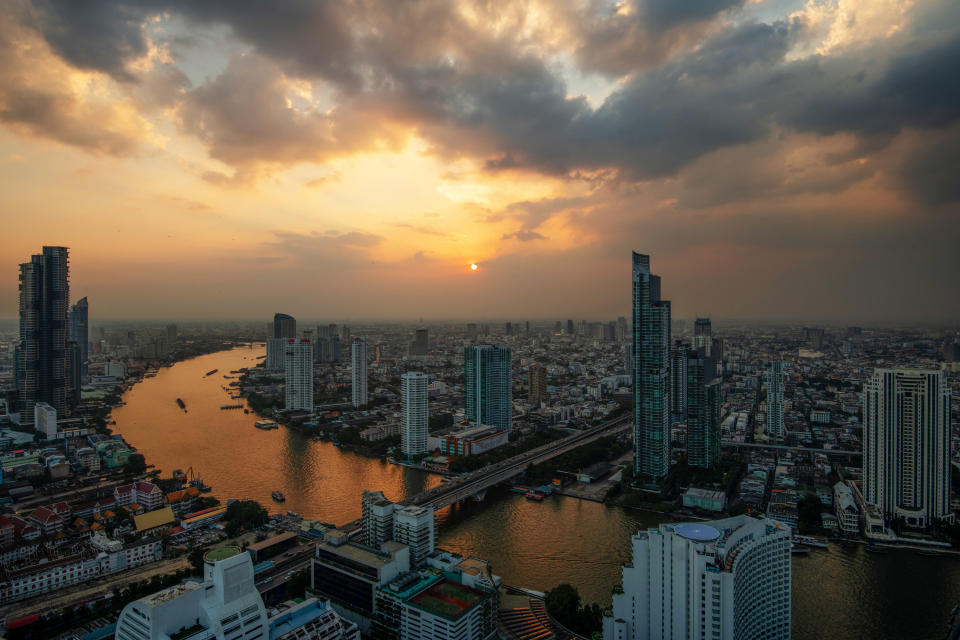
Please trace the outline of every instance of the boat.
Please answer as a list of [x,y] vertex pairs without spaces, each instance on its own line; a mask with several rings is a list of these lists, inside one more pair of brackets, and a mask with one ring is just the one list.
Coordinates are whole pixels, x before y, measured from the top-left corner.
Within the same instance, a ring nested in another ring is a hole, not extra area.
[[278,429],[278,424],[274,421],[264,420],[254,422],[254,426],[259,429],[266,430]]
[[798,543],[808,547],[823,548],[828,548],[828,544],[826,540],[821,539],[809,536],[794,535],[793,539],[795,543]]
[[285,496],[281,491],[277,490],[274,490],[271,495],[274,501],[282,502],[285,501]]
[[544,499],[544,495],[534,492],[527,492],[525,495],[526,499],[538,502],[542,502]]
[[185,482],[187,478],[185,473],[180,469],[174,470],[172,475],[173,479],[179,482]]
[[184,402],[181,398],[176,398],[176,402],[180,408],[186,411],[185,403]]
[[214,374],[218,372],[218,369],[213,369],[205,374],[205,376],[209,376]]
[[244,409],[244,413],[247,414],[249,414],[249,410],[248,409]]

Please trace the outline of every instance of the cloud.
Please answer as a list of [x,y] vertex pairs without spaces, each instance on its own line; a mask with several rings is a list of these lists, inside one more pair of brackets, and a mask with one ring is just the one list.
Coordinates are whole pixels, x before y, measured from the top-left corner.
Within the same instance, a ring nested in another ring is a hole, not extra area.
[[535,240],[547,240],[547,238],[538,232],[527,230],[520,230],[516,232],[503,235],[501,239],[505,240],[507,239],[514,238],[522,242],[527,242]]
[[316,266],[330,266],[338,269],[349,268],[371,263],[372,257],[369,251],[382,243],[385,238],[375,234],[355,231],[343,233],[335,231],[323,233],[304,233],[282,231],[274,233],[275,239],[271,241],[262,243],[261,249],[266,255],[283,256],[285,260],[294,264]]

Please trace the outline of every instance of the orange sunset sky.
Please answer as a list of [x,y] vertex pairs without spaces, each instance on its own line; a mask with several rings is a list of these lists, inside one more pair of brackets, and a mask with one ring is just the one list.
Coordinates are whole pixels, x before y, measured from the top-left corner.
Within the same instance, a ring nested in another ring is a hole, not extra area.
[[630,249],[648,253],[677,317],[848,322],[955,321],[960,313],[960,6],[953,0],[717,0],[621,0],[253,2],[11,0],[0,9],[0,318],[17,316],[17,266],[45,244],[70,246],[72,297],[89,296],[92,317],[267,318],[276,310],[314,318],[611,318],[629,313]]

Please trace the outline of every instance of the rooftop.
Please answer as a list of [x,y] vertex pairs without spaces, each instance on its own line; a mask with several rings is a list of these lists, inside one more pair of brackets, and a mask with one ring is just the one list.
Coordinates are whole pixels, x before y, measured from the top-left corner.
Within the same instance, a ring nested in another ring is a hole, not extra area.
[[197,589],[201,587],[200,583],[192,581],[188,581],[173,586],[141,599],[145,603],[150,606],[156,606],[179,597]]
[[209,551],[204,555],[204,560],[211,562],[218,562],[229,558],[239,554],[241,550],[237,547],[233,546],[227,546]]
[[303,626],[326,613],[328,609],[325,602],[314,599],[305,601],[270,620],[270,637],[279,637]]
[[435,615],[452,620],[458,619],[486,596],[485,592],[462,585],[449,580],[445,580],[436,584],[412,598],[410,602],[419,608]]
[[683,523],[674,526],[674,532],[685,538],[699,542],[707,542],[715,540],[721,536],[720,531],[713,527],[705,524],[693,523]]

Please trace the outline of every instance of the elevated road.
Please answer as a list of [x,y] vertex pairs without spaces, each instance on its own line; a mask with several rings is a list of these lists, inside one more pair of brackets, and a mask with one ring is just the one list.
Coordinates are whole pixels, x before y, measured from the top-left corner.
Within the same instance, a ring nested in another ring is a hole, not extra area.
[[402,504],[407,505],[428,506],[439,509],[481,493],[491,487],[521,474],[528,466],[541,463],[603,437],[628,430],[631,426],[631,416],[627,415],[610,421],[518,455],[496,464],[478,470],[407,499]]
[[841,456],[862,457],[862,451],[856,451],[833,449],[814,448],[797,446],[782,445],[758,443],[745,443],[729,441],[721,441],[721,446],[728,448],[746,448],[761,449],[775,451],[792,451],[816,453],[821,453],[836,456]]

